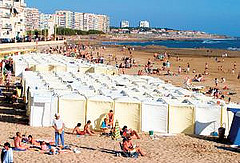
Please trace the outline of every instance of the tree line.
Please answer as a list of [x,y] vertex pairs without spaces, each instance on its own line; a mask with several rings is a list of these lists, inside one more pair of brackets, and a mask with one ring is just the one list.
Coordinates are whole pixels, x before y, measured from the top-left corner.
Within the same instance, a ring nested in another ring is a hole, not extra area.
[[[72,29],[68,28],[59,27],[57,28],[56,29],[56,35],[64,35],[68,36],[77,35],[84,35],[99,34],[105,34],[104,32],[96,30],[83,31],[81,30]],[[42,35],[43,36],[48,35],[48,29],[45,29],[41,30],[31,30],[26,32],[26,33],[28,36],[32,36],[33,35],[38,36]]]

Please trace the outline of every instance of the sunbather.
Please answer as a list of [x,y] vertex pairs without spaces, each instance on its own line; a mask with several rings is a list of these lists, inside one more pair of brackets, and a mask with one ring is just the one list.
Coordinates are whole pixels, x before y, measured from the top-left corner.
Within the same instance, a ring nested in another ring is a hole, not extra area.
[[78,123],[76,127],[74,128],[73,133],[74,135],[76,133],[78,135],[85,135],[85,132],[80,130],[81,124],[82,123]]
[[39,146],[41,144],[38,142],[34,139],[33,139],[32,135],[29,135],[27,141],[29,143],[33,145]]
[[41,151],[45,153],[49,153],[51,155],[59,154],[59,150],[56,150],[60,148],[51,147],[53,146],[49,145],[44,141],[42,142],[40,142],[40,147]]
[[104,118],[104,121],[102,122],[101,129],[103,134],[109,134],[110,133],[110,129],[109,122],[107,118]]
[[135,130],[129,129],[127,129],[127,126],[124,126],[122,129],[121,134],[124,138],[125,137],[129,134],[131,137],[135,138],[140,139],[140,137]]
[[136,153],[141,154],[139,155],[143,156],[145,155],[142,150],[141,150],[139,146],[134,146],[132,140],[131,141],[131,137],[129,134],[126,136],[127,137],[123,139],[123,151],[130,154],[130,155]]
[[16,150],[25,150],[29,148],[28,146],[24,145],[20,142],[22,142],[22,136],[20,132],[18,132],[17,131],[16,136],[14,139],[14,146]]
[[88,120],[86,125],[84,127],[84,131],[85,133],[90,135],[91,136],[92,136],[96,133],[93,131],[91,131],[90,126],[91,122],[92,121]]

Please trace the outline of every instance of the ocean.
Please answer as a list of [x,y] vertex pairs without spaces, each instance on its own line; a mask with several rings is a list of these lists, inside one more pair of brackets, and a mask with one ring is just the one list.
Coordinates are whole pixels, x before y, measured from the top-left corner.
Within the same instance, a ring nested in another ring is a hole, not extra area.
[[202,48],[219,49],[223,49],[236,51],[240,51],[240,39],[215,39],[209,40],[203,39],[200,39],[196,40],[163,40],[155,41],[137,42],[103,42],[103,45],[117,45],[136,46],[147,46],[151,45],[160,46],[164,46],[170,48]]

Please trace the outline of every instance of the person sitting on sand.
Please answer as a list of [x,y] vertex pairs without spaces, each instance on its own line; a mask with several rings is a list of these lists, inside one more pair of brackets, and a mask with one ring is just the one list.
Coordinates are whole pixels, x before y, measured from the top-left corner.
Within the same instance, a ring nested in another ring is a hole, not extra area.
[[17,132],[15,137],[14,138],[14,145],[15,149],[20,150],[25,150],[29,148],[28,146],[24,145],[20,142],[22,142],[22,136],[20,132]]
[[103,134],[109,134],[110,132],[110,128],[111,128],[109,124],[109,120],[106,118],[105,117],[103,123],[102,121],[101,129]]
[[121,137],[125,137],[129,134],[131,137],[135,138],[140,139],[140,137],[135,130],[129,129],[127,129],[127,126],[125,126],[121,129],[123,130],[119,133],[123,136]]
[[77,125],[73,130],[73,134],[77,133],[75,134],[79,135],[85,135],[85,132],[80,130],[81,124],[82,123],[77,123]]
[[109,124],[112,128],[113,127],[114,119],[114,115],[113,110],[110,110],[108,114],[107,113],[108,122],[108,126]]
[[130,155],[134,155],[134,153],[137,153],[141,155],[142,156],[144,156],[145,155],[139,146],[134,146],[132,140],[131,141],[131,137],[129,134],[126,136],[127,137],[123,139],[123,151],[130,154]]
[[91,122],[92,121],[88,120],[86,125],[84,127],[84,131],[85,133],[90,135],[91,136],[92,136],[96,133],[93,131],[91,131],[90,126]]

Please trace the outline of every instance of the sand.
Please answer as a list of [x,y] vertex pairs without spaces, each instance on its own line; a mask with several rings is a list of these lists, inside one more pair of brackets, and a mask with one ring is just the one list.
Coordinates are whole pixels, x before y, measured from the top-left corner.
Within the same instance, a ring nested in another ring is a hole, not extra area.
[[[121,157],[116,157],[112,150],[116,151],[120,150],[118,142],[111,139],[112,138],[100,137],[99,135],[91,136],[78,137],[74,135],[66,133],[71,131],[70,129],[66,129],[65,138],[66,144],[76,148],[76,147],[80,149],[81,153],[67,153],[56,155],[51,155],[43,154],[38,151],[14,152],[14,161],[17,162],[88,162],[161,162],[205,162],[222,162],[229,163],[240,162],[240,153],[220,149],[226,147],[228,150],[229,146],[217,143],[211,139],[207,140],[192,137],[181,134],[175,136],[163,137],[159,137],[153,140],[147,135],[141,134],[142,140],[133,140],[133,142],[139,144],[143,150],[147,153],[145,157],[139,157],[138,159]],[[6,141],[13,142],[10,138],[14,136],[15,132],[19,131],[26,135],[31,134],[36,138],[50,140],[54,138],[54,131],[52,127],[42,128],[31,127],[24,125],[0,122],[0,140],[2,144]]]
[[[69,129],[65,129],[65,144],[69,145],[73,148],[77,148],[82,152],[78,154],[74,153],[66,153],[52,156],[52,155],[43,154],[38,151],[14,152],[14,162],[56,162],[123,162],[163,162],[206,163],[210,162],[223,163],[234,163],[240,162],[240,156],[239,151],[232,151],[229,145],[218,143],[215,138],[207,137],[203,137],[189,136],[182,134],[166,137],[160,136],[153,140],[146,134],[141,133],[142,140],[133,140],[133,142],[139,144],[146,154],[146,157],[140,157],[137,159],[121,157],[116,157],[114,151],[120,151],[119,142],[113,140],[109,138],[99,136],[99,134],[92,136],[77,137],[76,135],[68,134],[73,130]],[[172,54],[170,61],[172,65],[171,71],[176,72],[179,65],[181,65],[184,69],[189,61],[192,70],[194,67],[198,73],[203,73],[205,62],[208,62],[210,75],[205,77],[205,82],[201,83],[197,83],[198,85],[213,86],[215,77],[220,78],[224,76],[226,79],[226,83],[232,91],[234,91],[238,94],[231,96],[234,101],[239,102],[240,87],[239,83],[240,81],[236,79],[237,74],[219,72],[216,67],[219,65],[223,65],[226,70],[231,69],[234,61],[238,63],[236,72],[240,71],[240,58],[236,57],[238,53],[234,53],[235,58],[226,58],[224,62],[216,63],[213,58],[202,55],[205,50],[184,50],[168,49]],[[44,128],[31,127],[27,125],[18,124],[13,120],[17,118],[13,111],[8,106],[9,112],[4,111],[4,107],[1,107],[1,116],[12,116],[11,120],[7,118],[0,118],[0,139],[1,145],[7,141],[13,144],[13,137],[18,130],[25,135],[31,134],[35,138],[39,139],[54,140],[54,129],[50,127]],[[155,62],[154,66],[159,67],[163,64],[161,61],[154,61],[152,56],[156,52],[162,52],[166,50],[165,48],[160,48],[152,47],[150,48],[136,48],[132,55],[136,60],[138,64],[146,64],[148,58]],[[192,77],[196,74],[191,73],[173,77],[160,75],[159,77],[176,85],[182,86],[185,77],[188,76]],[[116,54],[119,59],[123,56],[129,56],[128,51],[121,51],[121,47],[112,47],[105,50],[99,50],[101,54],[104,54],[106,59],[109,54]],[[125,71],[130,74],[136,74],[139,69],[143,69],[143,66]],[[177,62],[174,56],[180,55],[181,61]],[[213,53],[219,54],[219,51],[214,51]],[[220,84],[221,88],[226,84]]]
[[[225,97],[226,102],[230,96],[231,100],[235,102],[240,102],[239,98],[240,92],[240,80],[236,78],[240,70],[240,52],[235,51],[215,50],[210,50],[213,52],[207,52],[208,49],[169,49],[162,47],[157,47],[151,46],[149,47],[137,47],[131,54],[136,61],[138,65],[145,65],[149,58],[154,62],[153,67],[157,68],[161,68],[163,61],[157,60],[153,57],[154,53],[159,53],[163,54],[166,52],[171,54],[171,58],[169,60],[171,64],[170,70],[176,74],[179,66],[183,69],[187,69],[187,63],[191,64],[190,65],[190,73],[183,73],[177,76],[165,76],[166,71],[160,72],[160,75],[151,75],[157,77],[158,77],[175,85],[183,87],[184,80],[188,77],[193,78],[194,76],[204,72],[205,67],[205,63],[208,63],[208,71],[209,75],[204,76],[205,81],[198,83],[194,82],[193,85],[200,86],[205,86],[205,91],[210,87],[215,87],[214,79],[217,78],[220,80],[223,76],[226,80],[225,84],[220,82],[218,88],[225,93],[230,92],[237,93],[234,95],[228,96],[227,94]],[[120,59],[124,56],[131,56],[126,48],[123,52],[121,47],[112,46],[107,48],[104,50],[99,50],[100,54],[104,54],[107,59],[109,54],[115,54],[119,60],[117,64],[120,64]],[[125,74],[135,74],[136,76],[138,70],[144,70],[144,67],[133,67],[135,68],[125,70]],[[234,73],[231,72],[235,61],[237,65],[237,67]],[[220,55],[228,53],[228,57],[223,60]],[[230,89],[225,92],[222,88],[226,86]],[[217,69],[221,66],[223,66],[224,72]],[[220,62],[215,62],[215,56],[217,56]],[[181,61],[175,60],[178,55]],[[196,71],[195,73],[191,73],[194,68]],[[111,64],[115,64],[112,61]],[[143,75],[147,75],[146,73]]]

